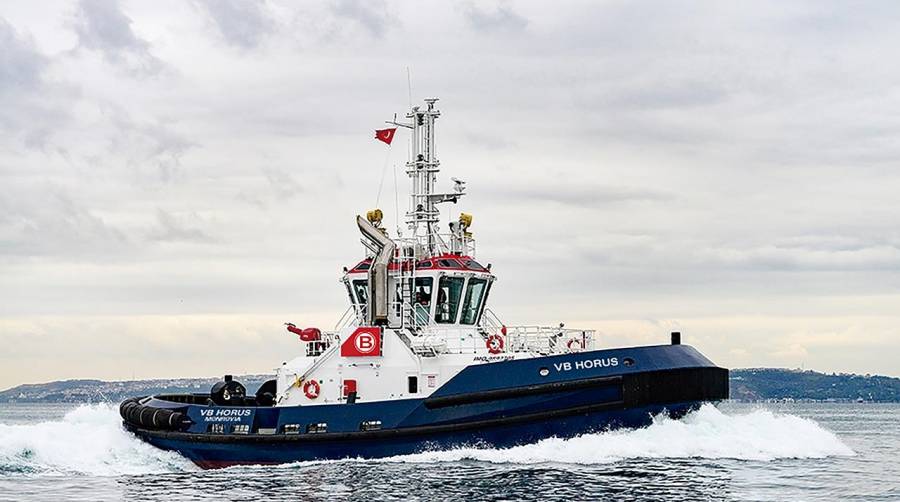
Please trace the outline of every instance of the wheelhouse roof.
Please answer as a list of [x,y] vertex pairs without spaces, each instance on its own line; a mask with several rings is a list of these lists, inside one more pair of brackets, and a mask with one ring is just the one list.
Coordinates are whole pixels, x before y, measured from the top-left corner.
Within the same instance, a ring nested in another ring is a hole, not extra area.
[[[489,270],[469,256],[452,254],[445,254],[423,259],[416,262],[416,270],[452,270],[487,273]],[[346,273],[350,274],[363,273],[368,272],[372,262],[368,257],[357,264]],[[390,270],[398,270],[399,264],[392,261],[387,268]]]

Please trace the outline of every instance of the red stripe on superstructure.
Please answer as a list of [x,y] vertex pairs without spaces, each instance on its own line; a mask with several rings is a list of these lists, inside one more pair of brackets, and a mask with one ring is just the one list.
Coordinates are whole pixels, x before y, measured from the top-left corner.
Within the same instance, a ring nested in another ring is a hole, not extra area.
[[[464,262],[468,260],[474,261],[474,259],[466,255],[445,254],[426,258],[419,260],[416,266],[417,270],[458,270],[476,272],[488,272],[487,268],[475,268],[467,267]],[[364,265],[371,265],[371,260],[366,259],[355,265],[347,274],[368,273],[368,268],[363,269],[359,268]],[[437,260],[446,260],[448,259],[456,260],[461,265],[458,267],[449,267],[440,265]],[[388,267],[389,270],[397,270],[399,265],[395,262],[391,262]],[[431,262],[431,265],[425,267],[418,265],[423,262]]]

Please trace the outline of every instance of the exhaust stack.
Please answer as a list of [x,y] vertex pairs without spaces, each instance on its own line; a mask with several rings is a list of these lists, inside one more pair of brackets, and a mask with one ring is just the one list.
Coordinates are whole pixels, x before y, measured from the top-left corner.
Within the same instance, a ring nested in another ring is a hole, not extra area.
[[369,291],[367,309],[367,317],[371,325],[387,325],[389,312],[388,265],[396,250],[396,244],[371,223],[361,216],[357,216],[357,224],[362,234],[374,246],[376,253],[368,273],[368,283]]

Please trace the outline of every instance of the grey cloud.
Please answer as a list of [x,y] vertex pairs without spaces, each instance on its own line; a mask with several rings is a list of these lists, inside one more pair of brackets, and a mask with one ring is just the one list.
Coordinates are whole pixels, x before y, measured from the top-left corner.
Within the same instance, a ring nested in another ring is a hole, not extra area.
[[220,34],[229,44],[246,49],[258,47],[265,37],[273,31],[275,24],[270,14],[264,1],[220,0],[202,0],[200,3],[211,18]]
[[639,86],[629,86],[608,94],[607,103],[613,108],[634,110],[638,109],[667,109],[672,108],[683,109],[720,104],[729,96],[728,92],[719,85],[701,80],[674,81],[667,79],[643,84]]
[[264,210],[268,208],[268,205],[263,198],[256,195],[248,191],[241,191],[235,194],[235,199],[239,201],[254,207],[260,210]]
[[156,217],[157,219],[157,227],[148,234],[148,238],[154,241],[171,242],[212,243],[216,240],[200,228],[184,220],[187,218],[179,218],[169,212],[162,209],[157,209]]
[[74,28],[78,37],[80,46],[87,49],[98,51],[110,62],[124,67],[139,74],[152,74],[160,72],[164,67],[163,63],[151,54],[149,44],[144,40],[136,36],[131,27],[133,21],[121,11],[119,3],[113,0],[81,0],[76,14]]
[[516,147],[517,143],[509,138],[505,138],[489,132],[480,131],[466,134],[465,139],[472,144],[483,149],[494,151],[505,150]]
[[[173,313],[172,308],[272,312],[278,309],[341,314],[344,300],[328,265],[353,262],[360,253],[352,216],[372,206],[385,153],[370,131],[407,104],[405,66],[413,68],[413,100],[432,94],[442,98],[438,142],[442,189],[453,175],[468,181],[470,195],[446,210],[474,212],[479,259],[492,263],[499,276],[491,306],[542,322],[554,317],[671,319],[694,315],[728,318],[774,310],[809,318],[859,314],[884,317],[893,326],[900,283],[898,175],[898,67],[885,63],[884,49],[898,44],[896,7],[848,7],[838,12],[814,2],[667,4],[656,2],[543,2],[406,4],[356,1],[296,4],[272,0],[264,4],[205,3],[203,8],[86,2],[78,10],[74,34],[38,25],[65,17],[69,7],[33,2],[32,12],[0,24],[0,275],[19,289],[1,301],[3,312],[19,318],[35,312]],[[405,208],[404,143],[399,135],[389,161],[399,163],[400,206]],[[131,78],[147,61],[172,56],[155,78]],[[174,308],[169,301],[175,289],[194,292],[194,305]],[[775,339],[794,328],[776,319],[763,327]],[[383,210],[394,209],[390,172],[382,192]],[[45,359],[52,371],[73,363],[63,354]],[[826,307],[810,307],[815,300],[847,297]],[[819,11],[829,19],[796,26]],[[744,324],[740,320],[720,325],[725,334]],[[234,266],[209,266],[210,255]],[[209,284],[234,284],[234,294]],[[64,51],[76,34],[80,48]],[[890,359],[873,349],[870,361]],[[242,19],[241,8],[260,10]]]
[[294,177],[282,170],[275,168],[269,167],[262,170],[272,189],[279,198],[291,198],[296,196],[304,191],[302,186],[298,183]]
[[470,3],[463,6],[463,11],[464,15],[470,26],[479,31],[488,32],[511,32],[523,30],[528,24],[528,20],[524,17],[516,12],[509,6],[501,3],[492,10],[484,9],[477,7]]
[[[890,239],[878,239],[883,242],[877,242],[856,236],[833,234],[825,234],[821,235],[802,235],[792,236],[780,239],[775,244],[778,248],[790,249],[795,248],[799,249],[825,251],[830,252],[859,251],[874,246],[890,244]],[[900,248],[900,241],[897,241],[894,246]]]
[[384,36],[390,23],[390,18],[387,11],[387,6],[383,0],[338,0],[331,5],[331,10],[337,17],[356,22],[374,37],[379,38]]
[[26,133],[23,138],[24,145],[29,148],[46,151],[49,145],[49,141],[52,135],[52,130],[47,127],[37,127]]
[[732,267],[756,270],[794,270],[827,271],[882,270],[894,271],[900,269],[900,248],[892,246],[870,246],[853,249],[815,249],[768,245],[751,248],[713,248],[702,250],[698,256],[702,261],[719,266]]
[[[278,203],[288,201],[296,201],[301,194],[306,198],[314,197],[323,192],[340,189],[342,185],[340,177],[327,171],[318,171],[306,169],[298,173],[293,174],[286,168],[268,166],[261,169],[266,184],[245,187],[235,194],[235,199],[258,209],[265,210]],[[307,187],[315,187],[317,190],[311,190]],[[298,181],[298,177],[302,179],[302,183]]]
[[178,178],[178,171],[181,165],[181,156],[196,145],[169,127],[160,122],[139,122],[133,119],[123,110],[114,107],[107,110],[111,115],[111,121],[115,127],[110,139],[110,151],[122,154],[132,163],[140,166],[148,163],[155,168],[159,180],[163,182],[172,182]]
[[106,222],[83,203],[70,196],[64,189],[51,185],[4,187],[0,194],[0,254],[12,257],[43,256],[63,256],[80,259],[107,259],[130,247],[130,241],[122,231]]
[[47,64],[47,58],[38,52],[32,40],[17,33],[15,29],[4,19],[0,17],[0,98],[14,93],[27,92],[41,85],[42,73]]
[[[600,264],[617,274],[630,269],[639,270],[660,281],[667,277],[694,277],[694,281],[701,281],[733,274],[768,272],[775,273],[790,273],[843,272],[847,273],[891,271],[900,269],[900,247],[882,243],[840,238],[823,240],[800,237],[779,240],[797,243],[792,245],[762,243],[716,242],[713,236],[690,237],[654,232],[642,235],[638,234],[605,233],[579,236],[568,246],[574,251],[573,255],[587,266]],[[801,285],[784,284],[787,289]],[[751,281],[747,288],[757,281]]]
[[621,113],[605,113],[601,110],[593,110],[583,115],[584,125],[579,134],[585,138],[597,138],[605,142],[619,142],[640,147],[651,143],[662,144],[670,147],[683,146],[693,148],[705,146],[725,140],[732,132],[705,120],[690,121],[661,116]]
[[56,130],[68,124],[72,94],[71,89],[60,85],[49,85],[45,80],[45,73],[50,65],[50,59],[39,51],[31,37],[20,32],[0,17],[0,110],[0,131],[13,138],[21,139],[26,147],[34,149],[45,149],[49,139]]
[[497,191],[496,196],[501,198],[518,201],[530,204],[535,201],[556,203],[561,205],[588,208],[594,208],[616,204],[639,202],[650,202],[669,201],[675,198],[673,194],[643,188],[594,185],[580,186],[569,186],[563,187],[558,185],[542,184],[535,183],[529,187],[504,187],[502,191]]

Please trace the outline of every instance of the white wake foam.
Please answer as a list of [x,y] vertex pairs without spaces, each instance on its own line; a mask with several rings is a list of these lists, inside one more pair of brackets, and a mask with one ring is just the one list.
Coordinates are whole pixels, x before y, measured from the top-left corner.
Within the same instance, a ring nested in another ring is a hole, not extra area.
[[544,463],[603,464],[638,458],[697,458],[766,461],[784,458],[822,458],[830,456],[849,456],[855,453],[835,435],[811,420],[791,415],[778,414],[765,410],[756,410],[746,414],[734,415],[724,414],[714,406],[708,404],[677,421],[664,416],[656,417],[652,425],[641,429],[612,431],[585,435],[566,440],[554,438],[544,440],[534,444],[504,449],[488,449],[468,448],[393,457],[384,461],[391,462],[448,462],[464,460],[474,460],[497,463],[532,464]]
[[23,425],[0,425],[0,475],[20,473],[27,474],[81,474],[96,475],[147,474],[195,470],[193,464],[176,453],[162,451],[142,442],[123,429],[117,408],[106,404],[83,405],[67,413],[62,420]]
[[[853,451],[832,433],[810,420],[790,415],[758,410],[744,414],[724,414],[711,404],[705,406],[680,420],[658,417],[646,428],[589,434],[566,440],[551,438],[534,444],[506,449],[467,448],[392,457],[381,462],[451,462],[465,460],[519,464],[560,463],[579,464],[603,464],[638,458],[721,458],[765,461],[782,458],[818,458],[853,455]],[[83,405],[66,414],[62,420],[26,425],[0,425],[0,476],[22,474],[74,474],[97,475],[149,474],[193,471],[198,468],[178,454],[157,449],[135,438],[122,428],[117,408],[107,405]]]

